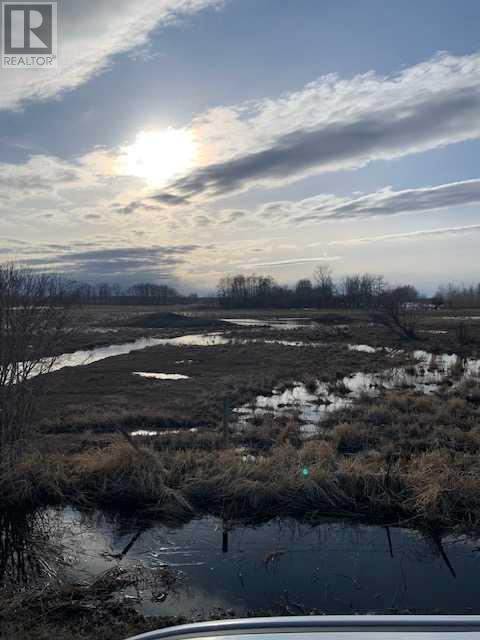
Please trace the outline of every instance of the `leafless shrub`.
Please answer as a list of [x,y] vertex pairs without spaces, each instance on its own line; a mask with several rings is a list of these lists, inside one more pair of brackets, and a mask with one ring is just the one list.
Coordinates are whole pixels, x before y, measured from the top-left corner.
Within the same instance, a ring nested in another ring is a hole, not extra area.
[[395,292],[386,292],[381,298],[380,306],[372,312],[371,317],[373,321],[386,327],[401,337],[409,339],[415,339],[418,337],[417,332],[421,312],[417,304],[413,303],[404,302],[400,296],[395,295]]
[[60,278],[35,274],[12,264],[0,265],[0,465],[8,465],[31,437],[37,400],[45,381],[44,374],[49,372],[55,363],[56,355],[69,328],[69,303],[66,289]]

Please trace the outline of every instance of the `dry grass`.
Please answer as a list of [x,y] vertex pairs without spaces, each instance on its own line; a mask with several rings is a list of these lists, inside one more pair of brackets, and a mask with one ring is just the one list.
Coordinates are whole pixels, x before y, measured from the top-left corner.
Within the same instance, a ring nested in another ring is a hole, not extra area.
[[3,510],[33,508],[40,504],[50,504],[60,502],[65,499],[68,482],[69,471],[67,466],[62,458],[52,458],[46,459],[40,453],[30,452],[17,460],[15,465],[5,465],[0,468],[0,499]]
[[366,515],[377,517],[391,516],[394,510],[398,511],[399,489],[395,485],[396,503],[392,498],[392,488],[386,486],[386,467],[380,469],[357,464],[348,459],[339,459],[332,444],[312,441],[299,448],[287,444],[275,446],[268,455],[250,459],[230,450],[215,454],[190,452],[170,457],[166,471],[169,483],[179,489],[196,510],[219,512],[229,517],[250,517],[261,514],[264,518],[279,515],[303,516],[317,512],[355,516]]
[[165,481],[165,472],[160,457],[155,451],[142,447],[135,447],[127,442],[117,440],[108,448],[86,452],[73,458],[73,486],[79,498],[106,507],[114,507],[128,509],[136,509],[139,505],[158,514],[163,513],[171,517],[182,518],[192,510],[182,495],[169,487]]
[[410,463],[408,470],[408,478],[412,496],[412,507],[414,511],[426,517],[439,517],[447,527],[451,522],[459,522],[463,521],[473,526],[478,526],[480,510],[480,467],[477,455],[455,452],[445,449],[438,449],[415,457]]
[[278,420],[267,417],[242,433],[233,434],[229,448],[224,449],[219,432],[174,433],[133,444],[118,438],[112,443],[68,456],[52,455],[46,459],[28,454],[10,475],[0,474],[0,494],[5,505],[30,506],[60,501],[148,513],[162,518],[183,519],[207,512],[233,517],[270,517],[274,515],[305,517],[320,514],[390,520],[414,517],[417,524],[438,525],[447,528],[480,526],[480,386],[473,381],[437,396],[426,396],[409,392],[390,392],[377,399],[364,397],[349,408],[329,415],[321,434],[308,442],[301,439],[298,421],[294,417]]

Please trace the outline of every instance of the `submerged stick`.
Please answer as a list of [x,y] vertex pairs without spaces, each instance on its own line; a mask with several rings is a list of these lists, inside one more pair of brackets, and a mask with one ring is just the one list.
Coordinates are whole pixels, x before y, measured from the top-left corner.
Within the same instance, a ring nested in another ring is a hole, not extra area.
[[388,544],[390,556],[392,558],[394,557],[393,550],[391,535],[390,528],[391,527],[387,526],[385,528],[386,530],[388,542]]
[[443,560],[450,572],[455,579],[457,576],[455,570],[448,557],[442,544],[441,538],[437,535],[433,535],[433,541],[439,552]]
[[128,543],[123,550],[115,554],[111,554],[111,557],[118,559],[122,559],[129,551],[142,534],[146,531],[146,527],[142,527],[136,532]]

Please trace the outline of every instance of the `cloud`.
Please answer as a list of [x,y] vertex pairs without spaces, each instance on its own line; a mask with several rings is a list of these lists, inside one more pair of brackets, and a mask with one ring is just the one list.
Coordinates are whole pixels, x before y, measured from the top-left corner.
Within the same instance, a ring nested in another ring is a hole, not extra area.
[[272,267],[277,267],[293,265],[306,263],[319,262],[328,262],[341,260],[341,256],[331,256],[325,255],[320,257],[306,258],[296,258],[276,261],[257,263],[244,263],[240,266],[247,268]]
[[92,281],[107,280],[114,280],[124,282],[132,282],[144,279],[156,280],[175,279],[177,275],[177,268],[184,262],[185,258],[201,247],[197,245],[191,245],[108,247],[100,247],[95,249],[80,251],[75,250],[80,244],[73,243],[62,245],[33,245],[25,249],[25,255],[21,261],[35,270],[43,272],[47,271],[64,274],[76,279]]
[[447,235],[466,234],[480,232],[480,224],[468,225],[433,229],[394,234],[388,234],[375,236],[371,236],[332,241],[328,242],[328,246],[339,245],[354,245],[377,242],[388,241],[411,240]]
[[[340,256],[305,258],[305,248],[289,249],[273,241],[271,233],[286,227],[416,213],[480,204],[480,179],[398,190],[388,187],[370,193],[345,196],[322,194],[299,200],[279,200],[254,206],[211,204],[208,197],[229,194],[260,185],[266,187],[287,183],[313,173],[359,167],[374,159],[387,159],[480,136],[480,54],[462,57],[443,55],[391,77],[379,77],[372,73],[346,80],[330,75],[286,96],[213,109],[197,116],[189,125],[201,147],[199,158],[203,164],[161,193],[154,193],[142,179],[122,175],[117,166],[121,147],[109,149],[96,148],[82,157],[66,160],[45,155],[35,155],[22,164],[0,163],[0,211],[3,235],[59,241],[68,234],[77,239],[63,248],[44,245],[31,247],[0,242],[7,254],[23,255],[35,267],[70,273],[73,277],[99,279],[213,278],[237,264],[249,268],[276,267],[328,260],[340,260]],[[341,245],[475,232],[476,225],[336,241]],[[207,243],[214,232],[221,251],[190,243],[190,238]],[[150,6],[150,12],[180,3],[170,0]],[[120,23],[131,7],[120,0]],[[184,0],[183,7],[217,4]],[[113,11],[111,2],[98,3],[99,11]],[[327,235],[319,251],[329,247]],[[88,233],[91,244],[80,242]],[[92,236],[92,230],[109,236]],[[228,244],[235,237],[239,246]],[[151,247],[137,246],[148,241]],[[43,231],[37,222],[46,223]]]
[[126,205],[115,204],[111,206],[112,210],[120,214],[127,215],[134,214],[145,205],[140,201],[133,201]]
[[192,252],[199,247],[196,245],[178,245],[180,246],[152,247],[131,247],[108,249],[104,249],[71,253],[66,256],[57,256],[59,261],[63,260],[72,261],[70,260],[87,261],[90,259],[102,258],[108,260],[129,260],[135,258],[140,258],[155,261],[165,256],[182,255]]
[[14,238],[7,237],[3,236],[4,237],[0,237],[0,243],[12,245],[13,247],[17,247],[28,246],[28,242]]
[[[390,186],[368,194],[355,197],[343,197],[332,194],[322,194],[304,199],[267,202],[249,210],[231,210],[227,209],[209,212],[205,209],[200,210],[202,218],[206,218],[209,224],[220,226],[231,224],[261,225],[278,227],[285,226],[314,225],[318,223],[388,217],[405,214],[422,213],[456,207],[480,205],[480,179],[469,180],[413,189],[395,191]],[[198,221],[199,211],[194,214],[194,220]]]
[[462,141],[480,137],[480,54],[461,57],[442,54],[393,76],[380,77],[371,72],[345,81],[330,75],[309,84],[302,90],[279,98],[246,103],[238,106],[217,108],[197,117],[191,125],[211,161],[174,182],[156,197],[174,203],[176,197],[182,205],[186,199],[198,196],[224,196],[256,186],[271,187],[322,172],[359,168],[374,160],[388,160]]
[[169,205],[179,205],[189,203],[188,198],[179,195],[171,194],[166,192],[156,195],[152,196],[150,199],[154,200],[162,204]]
[[0,187],[6,196],[16,195],[20,193],[24,196],[33,194],[42,195],[61,188],[70,186],[76,181],[86,175],[81,168],[61,159],[45,155],[35,155],[22,164],[0,163]]
[[277,228],[386,217],[403,214],[419,213],[480,204],[480,179],[476,179],[395,191],[390,186],[368,194],[349,196],[338,196],[334,194],[322,194],[299,200],[285,200],[266,202],[250,209],[224,208],[190,204],[180,208],[158,202],[150,197],[148,187],[138,178],[110,174],[107,159],[113,154],[109,152],[101,156],[96,151],[71,161],[44,155],[33,156],[22,164],[0,163],[0,186],[9,199],[0,201],[0,214],[3,222],[31,229],[39,218],[48,219],[51,225],[68,225],[72,228],[83,220],[92,225],[113,225],[117,232],[123,230],[138,231],[138,224],[152,224],[161,236],[154,239],[164,242],[168,236],[170,242],[181,242],[190,235],[202,231],[203,238],[215,228],[228,232],[229,228],[273,227]]
[[87,162],[94,153],[69,161],[54,156],[32,155],[26,162],[14,164],[0,161],[0,187],[5,198],[0,199],[0,215],[3,222],[10,221],[22,226],[34,224],[38,217],[48,218],[59,223],[77,223],[82,219],[110,221],[121,214],[127,214],[146,209],[150,206],[143,201],[147,192],[143,182],[137,178],[110,174],[97,162]]
[[4,69],[0,70],[2,87],[0,98],[0,110],[17,109],[29,100],[43,100],[55,97],[66,91],[76,88],[107,68],[112,62],[115,55],[134,50],[141,50],[148,42],[148,36],[155,28],[172,24],[181,19],[192,15],[208,7],[220,7],[223,0],[134,0],[96,0],[92,2],[80,2],[76,0],[63,0],[59,5],[58,35],[59,39],[59,69],[39,70],[20,70]]
[[382,217],[408,213],[419,213],[459,206],[475,205],[480,203],[480,178],[471,180],[444,184],[436,186],[394,191],[390,187],[356,198],[340,198],[333,196],[320,196],[319,202],[314,198],[302,201],[301,206],[303,210],[296,218],[296,222],[313,222],[317,221]]

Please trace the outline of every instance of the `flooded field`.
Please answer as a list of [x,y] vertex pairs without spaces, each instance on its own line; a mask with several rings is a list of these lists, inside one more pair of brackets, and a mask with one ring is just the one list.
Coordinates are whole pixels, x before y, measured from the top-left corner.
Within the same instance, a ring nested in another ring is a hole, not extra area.
[[[99,347],[88,350],[79,350],[72,353],[62,354],[56,358],[54,363],[50,370],[55,371],[68,367],[86,366],[105,359],[123,355],[157,346],[195,346],[202,347],[223,346],[234,343],[247,344],[252,341],[263,342],[270,344],[283,344],[287,346],[314,346],[306,342],[289,340],[270,340],[238,338],[218,332],[208,333],[189,334],[170,338],[142,337],[130,342]],[[315,346],[320,346],[316,342]]]
[[143,337],[127,343],[121,344],[113,344],[109,346],[96,348],[88,350],[81,350],[68,354],[63,354],[58,357],[53,364],[52,371],[56,371],[66,367],[86,366],[105,359],[131,353],[152,347],[165,345],[182,346],[213,346],[217,345],[228,344],[229,340],[220,333],[214,333],[210,334],[202,334],[188,335],[172,338]]
[[[435,355],[419,350],[413,353],[416,362],[413,366],[389,369],[375,373],[356,372],[344,377],[332,385],[318,381],[311,382],[308,387],[303,383],[295,383],[292,387],[285,389],[274,389],[270,396],[259,395],[255,401],[234,410],[239,417],[240,426],[244,426],[259,416],[269,414],[276,418],[294,413],[302,424],[302,430],[307,434],[314,434],[318,429],[320,423],[329,413],[349,406],[363,395],[377,396],[384,390],[413,390],[427,395],[436,392],[439,388],[456,369],[456,384],[466,379],[480,375],[480,360],[461,358],[454,354]],[[367,345],[348,345],[350,350],[374,354],[377,350]]]
[[[146,584],[142,587],[122,589],[117,597],[148,615],[214,615],[214,611],[231,611],[240,616],[251,610],[269,610],[277,607],[289,613],[300,614],[313,610],[328,613],[354,613],[404,611],[467,613],[474,611],[478,603],[478,575],[480,564],[478,541],[461,537],[429,538],[404,528],[357,525],[327,520],[313,526],[286,519],[277,519],[258,526],[233,525],[211,516],[193,521],[179,528],[107,518],[101,514],[86,517],[71,509],[46,512],[37,531],[36,547],[22,549],[31,556],[23,578],[35,579],[39,589],[51,581],[90,583],[104,573],[116,569],[135,571],[167,569],[173,573],[172,587],[168,588]],[[0,580],[11,580],[13,567],[0,560]],[[35,553],[43,553],[44,563],[35,563]]]
[[[460,343],[454,326],[425,323],[415,341],[400,338],[362,318],[340,326],[338,314],[322,324],[310,318],[239,317],[193,327],[174,327],[176,319],[168,316],[169,327],[153,326],[166,315],[157,314],[151,321],[116,327],[115,332],[90,332],[66,348],[44,380],[48,389],[43,406],[39,458],[25,460],[29,501],[39,508],[26,514],[23,528],[0,519],[0,573],[7,599],[19,591],[34,601],[38,594],[49,594],[54,612],[60,607],[70,616],[71,588],[85,600],[81,607],[109,607],[114,620],[120,611],[145,617],[178,616],[197,619],[266,612],[286,614],[392,612],[467,613],[478,611],[476,577],[479,571],[480,473],[476,471],[480,454],[479,391],[480,362],[473,322]],[[11,490],[15,504],[18,484]]]
[[[205,358],[183,358],[184,351],[190,348],[219,348],[211,353],[219,353],[222,348],[241,347],[258,355],[262,346],[295,347],[322,363],[322,352],[336,346],[347,363],[348,352],[381,357],[384,365],[378,369],[350,370],[349,374],[337,374],[335,380],[327,381],[310,377],[309,383],[294,378],[288,383],[272,386],[267,392],[260,393],[245,403],[234,402],[231,425],[242,429],[252,424],[257,418],[270,415],[274,418],[293,416],[300,422],[302,431],[308,435],[314,434],[328,415],[337,410],[346,408],[363,396],[375,397],[388,390],[403,392],[410,390],[429,395],[438,392],[443,384],[453,385],[480,374],[480,360],[454,354],[436,354],[420,349],[410,351],[411,364],[407,366],[391,366],[389,362],[400,356],[409,354],[408,345],[400,348],[348,342],[349,334],[336,333],[336,340],[320,341],[314,324],[310,318],[222,318],[234,328],[230,331],[210,331],[167,337],[156,335],[140,337],[133,341],[63,354],[54,361],[52,372],[68,368],[81,368],[103,361],[116,362],[118,358],[142,352],[148,357],[143,361],[157,363],[153,370],[134,369],[131,373],[136,378],[158,383],[196,381],[204,378],[204,370],[189,370]],[[182,359],[175,359],[172,364],[167,365],[162,347],[176,347]],[[131,432],[136,434],[147,433],[152,436],[157,432],[138,423]],[[445,335],[445,331],[427,330],[435,337]],[[162,372],[157,369],[159,365],[172,367]],[[274,338],[279,327],[282,335]],[[293,360],[291,371],[296,372]],[[229,372],[222,371],[221,376]]]
[[[477,614],[480,640],[480,219],[480,43],[480,0],[383,1],[379,0],[96,0],[2,0],[2,67],[6,67],[0,111],[0,499],[0,640],[120,640],[175,636],[172,626],[241,617],[306,616],[300,627],[313,629],[313,616],[360,614]],[[40,67],[39,72],[16,73],[12,67]],[[225,640],[238,624],[224,626]],[[199,634],[215,633],[215,623]]]

